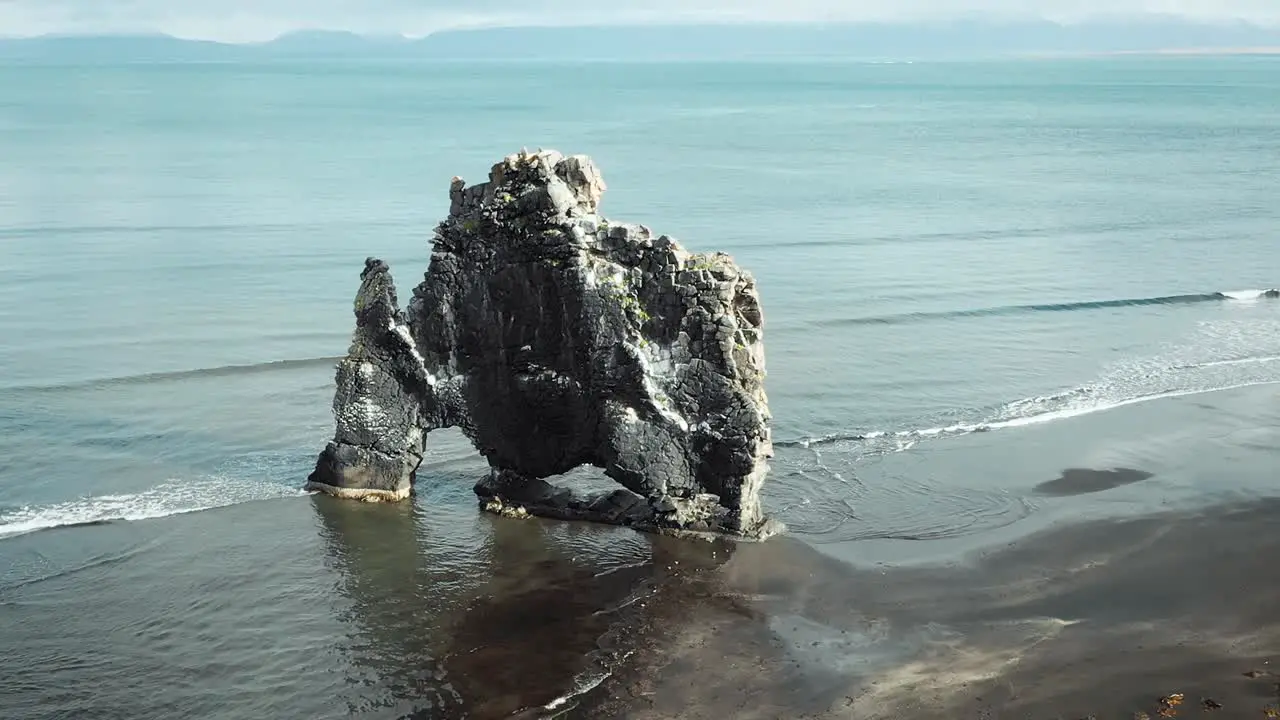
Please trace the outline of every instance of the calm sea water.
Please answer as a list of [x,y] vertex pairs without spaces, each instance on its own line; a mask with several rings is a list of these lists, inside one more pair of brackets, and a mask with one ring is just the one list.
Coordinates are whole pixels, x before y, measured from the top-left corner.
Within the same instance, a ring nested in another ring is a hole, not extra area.
[[[333,363],[349,343],[351,299],[366,255],[388,259],[405,293],[425,268],[433,225],[446,214],[449,178],[480,182],[493,162],[525,145],[593,155],[610,185],[602,211],[678,237],[693,250],[726,250],[758,276],[765,308],[769,385],[779,447],[766,502],[800,540],[854,560],[894,562],[1010,537],[1053,520],[1274,492],[1274,388],[1280,380],[1280,303],[1257,295],[1279,284],[1280,61],[1248,58],[939,64],[229,64],[0,67],[0,573],[0,716],[30,718],[308,717],[497,716],[589,687],[621,654],[603,639],[619,627],[610,612],[627,606],[683,548],[617,529],[494,520],[476,513],[470,487],[484,466],[458,434],[434,436],[414,504],[374,508],[307,496],[298,490],[329,433]],[[1048,499],[1033,489],[1071,464],[1152,471],[1152,479],[1088,497]],[[540,607],[579,618],[551,642],[528,634]],[[535,682],[511,669],[540,656]]]

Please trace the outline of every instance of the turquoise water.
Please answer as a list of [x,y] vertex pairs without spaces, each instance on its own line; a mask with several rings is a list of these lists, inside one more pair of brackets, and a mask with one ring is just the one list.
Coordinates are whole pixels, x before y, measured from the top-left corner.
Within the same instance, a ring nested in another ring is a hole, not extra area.
[[[484,466],[458,435],[434,435],[415,506],[405,510],[354,508],[303,495],[299,489],[331,430],[332,365],[349,343],[351,302],[366,255],[388,259],[404,293],[425,269],[433,224],[445,215],[450,177],[481,181],[490,164],[525,145],[593,155],[610,185],[602,211],[678,237],[693,250],[726,250],[758,276],[765,312],[770,395],[779,450],[766,495],[769,510],[814,547],[852,542],[974,545],[1094,508],[1081,499],[1051,503],[1033,493],[1047,448],[1103,447],[1105,418],[1134,402],[1179,409],[1140,415],[1153,428],[1093,456],[1058,461],[1158,465],[1162,472],[1123,491],[1125,512],[1230,493],[1272,495],[1267,442],[1237,440],[1268,417],[1268,384],[1280,381],[1280,302],[1258,294],[1280,284],[1276,159],[1280,156],[1280,61],[1254,58],[1132,59],[960,64],[584,64],[315,63],[0,67],[0,489],[0,617],[10,616],[0,714],[17,717],[265,717],[282,707],[306,716],[399,716],[431,704],[485,714],[465,677],[488,670],[451,652],[466,603],[512,591],[519,564],[492,567],[497,549],[590,574],[654,563],[652,541],[615,530],[542,525],[515,532],[476,514],[469,488]],[[1207,442],[1241,469],[1214,488],[1188,481]],[[422,612],[389,609],[389,629],[361,627],[360,610],[397,595]],[[553,695],[572,689],[595,656],[585,650],[562,663]],[[950,476],[938,457],[981,436],[981,457]],[[1234,410],[1200,410],[1174,399],[1229,388]],[[1225,415],[1234,423],[1226,440],[1209,432]],[[345,668],[361,680],[343,684],[329,676]],[[421,645],[395,636],[414,626]]]

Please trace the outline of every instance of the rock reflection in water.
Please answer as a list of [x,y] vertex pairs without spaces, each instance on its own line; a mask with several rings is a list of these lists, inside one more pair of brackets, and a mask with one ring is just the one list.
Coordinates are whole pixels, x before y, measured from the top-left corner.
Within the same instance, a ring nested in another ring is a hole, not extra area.
[[351,695],[346,701],[352,713],[417,718],[484,718],[552,716],[573,709],[579,693],[599,683],[664,621],[679,617],[682,594],[706,592],[700,576],[727,560],[734,546],[731,541],[682,540],[608,527],[536,519],[515,520],[476,513],[426,513],[414,503],[386,504],[349,503],[317,495],[313,498],[333,563],[344,573],[338,590],[350,601],[350,635],[345,644]]
[[462,699],[447,674],[440,637],[443,620],[467,584],[465,567],[447,557],[433,558],[431,553],[420,553],[419,538],[427,533],[425,523],[414,504],[338,503],[328,497],[314,496],[314,506],[320,518],[331,561],[343,575],[336,590],[351,603],[343,619],[349,623],[349,634],[339,645],[347,658],[351,695],[345,698],[350,712],[356,715],[390,709],[402,711],[426,707],[440,711],[461,706]]

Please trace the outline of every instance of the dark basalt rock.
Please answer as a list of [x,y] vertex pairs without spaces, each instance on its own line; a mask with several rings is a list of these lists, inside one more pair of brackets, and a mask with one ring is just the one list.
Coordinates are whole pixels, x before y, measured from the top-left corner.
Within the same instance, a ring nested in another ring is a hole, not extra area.
[[[766,393],[761,309],[753,277],[724,254],[691,255],[675,240],[641,226],[611,223],[596,212],[605,184],[589,158],[542,151],[509,156],[492,168],[489,182],[471,187],[453,179],[450,216],[437,226],[429,269],[403,313],[386,263],[368,258],[355,304],[357,324],[351,348],[336,372],[335,436],[321,454],[306,487],[344,497],[393,501],[409,496],[429,430],[460,427],[492,467],[475,488],[484,509],[510,515],[538,515],[630,525],[646,529],[724,532],[759,537],[778,528],[762,514],[758,496],[772,449]],[[582,496],[543,480],[585,464],[598,467],[623,487],[600,496]]]

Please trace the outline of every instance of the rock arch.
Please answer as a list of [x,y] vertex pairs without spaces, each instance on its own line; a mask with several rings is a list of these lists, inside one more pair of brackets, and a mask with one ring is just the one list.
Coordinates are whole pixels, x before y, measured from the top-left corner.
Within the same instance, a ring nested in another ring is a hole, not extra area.
[[[493,167],[488,182],[469,187],[457,177],[450,186],[451,213],[436,229],[429,268],[403,311],[387,264],[369,257],[355,301],[356,328],[348,354],[337,367],[334,403],[336,434],[320,455],[306,487],[342,497],[395,501],[408,497],[430,430],[459,426],[489,463],[492,471],[475,486],[483,507],[495,512],[590,520],[657,530],[674,529],[762,536],[777,527],[763,516],[758,497],[772,452],[762,338],[763,317],[754,279],[724,254],[690,254],[675,240],[638,225],[612,223],[597,212],[605,182],[589,158],[543,151],[511,155]],[[544,480],[585,464],[598,467],[623,487],[609,493],[584,497]]]

